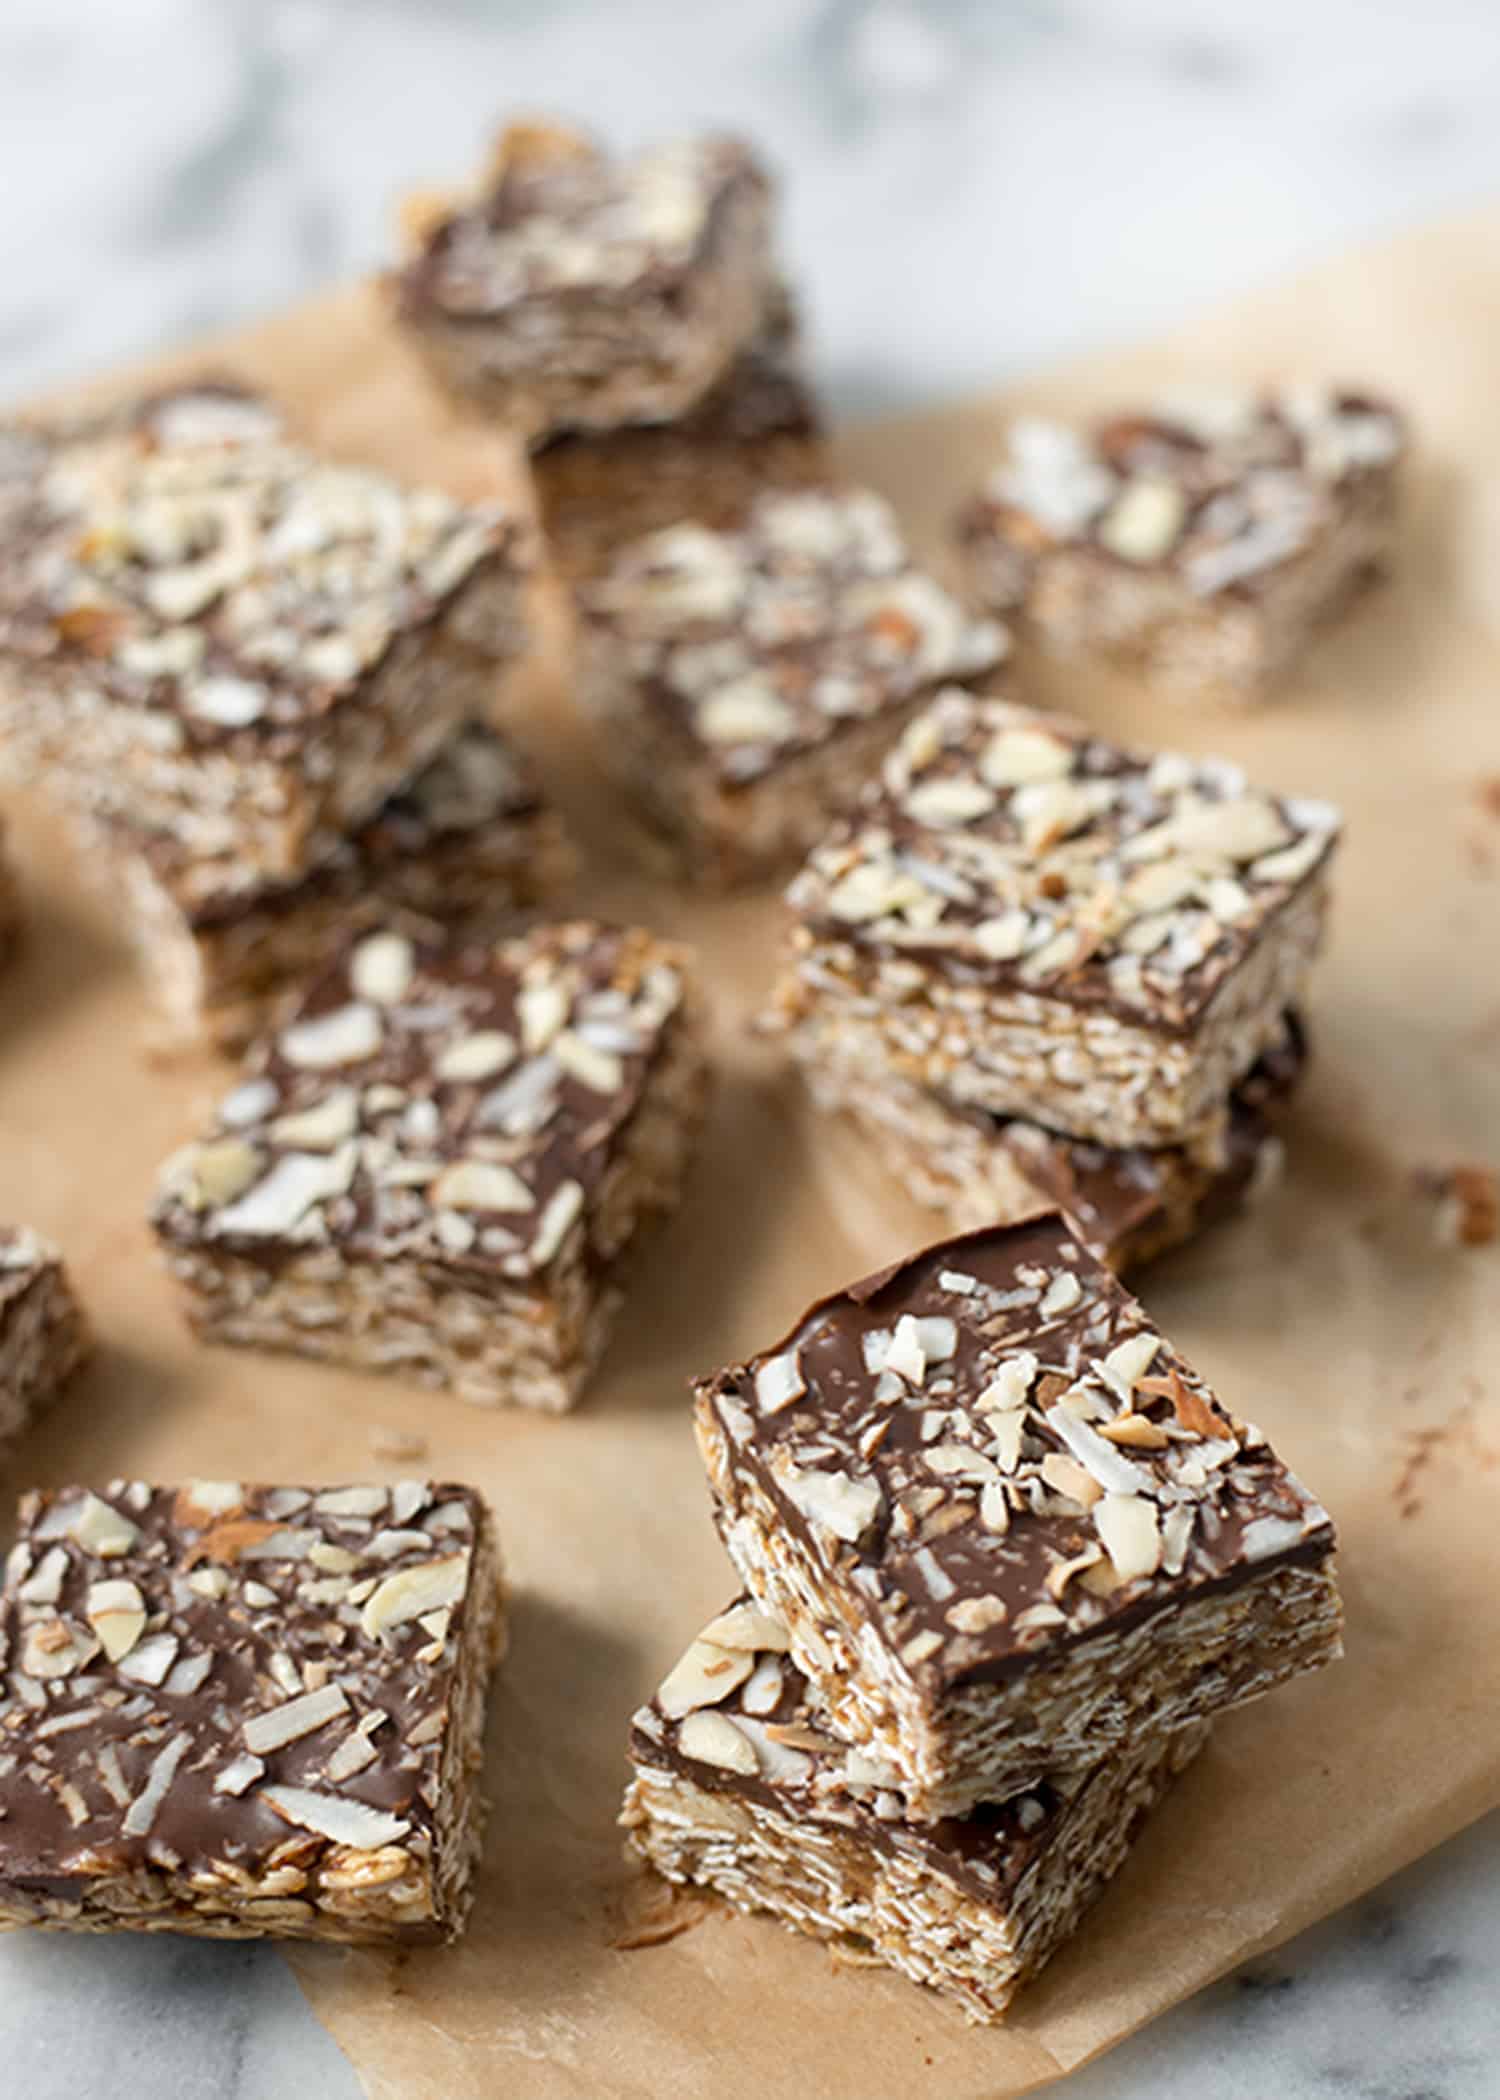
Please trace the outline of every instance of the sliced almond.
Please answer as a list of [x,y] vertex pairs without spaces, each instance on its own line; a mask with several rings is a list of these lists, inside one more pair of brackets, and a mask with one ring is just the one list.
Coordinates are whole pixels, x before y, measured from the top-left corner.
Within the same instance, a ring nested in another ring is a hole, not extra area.
[[754,1651],[745,1647],[723,1645],[702,1636],[693,1641],[658,1688],[657,1700],[664,1714],[675,1720],[699,1708],[717,1705],[750,1675],[754,1665]]
[[530,1055],[546,1048],[566,1023],[571,1007],[571,998],[567,987],[557,977],[542,977],[523,984],[517,999],[517,1016],[525,1049]]
[[25,1629],[20,1646],[20,1669],[28,1676],[44,1680],[72,1675],[99,1652],[99,1642],[62,1618],[30,1622]]
[[1170,1441],[1164,1429],[1148,1416],[1133,1412],[1099,1424],[1099,1434],[1111,1443],[1131,1449],[1156,1450],[1165,1448]]
[[1069,1582],[1100,1561],[1103,1549],[1097,1544],[1090,1544],[1074,1557],[1054,1563],[1046,1579],[1046,1587],[1049,1595],[1056,1601],[1061,1601]]
[[129,1653],[144,1631],[147,1620],[145,1603],[137,1584],[125,1579],[109,1579],[91,1584],[88,1591],[85,1615],[99,1640],[107,1660],[116,1662]]
[[429,1195],[434,1207],[456,1211],[489,1211],[510,1214],[527,1212],[535,1209],[535,1197],[521,1177],[509,1166],[479,1159],[460,1159],[445,1168],[431,1185]]
[[744,1732],[726,1715],[710,1709],[692,1711],[680,1723],[677,1736],[678,1748],[685,1757],[746,1776],[754,1776],[759,1769],[755,1748]]
[[86,1550],[103,1558],[117,1557],[126,1553],[139,1537],[139,1531],[133,1522],[92,1492],[86,1492],[66,1528],[75,1541]]
[[180,1489],[174,1499],[173,1520],[182,1526],[197,1528],[232,1514],[243,1506],[244,1490],[239,1482],[192,1480]]
[[494,1076],[511,1064],[517,1053],[516,1041],[503,1031],[490,1029],[477,1031],[447,1044],[436,1059],[435,1072],[438,1081],[456,1083],[481,1080]]
[[415,953],[412,941],[399,934],[384,932],[369,936],[355,946],[349,957],[349,978],[351,986],[359,999],[381,1005],[390,1005],[403,1000],[410,989],[414,972]]
[[309,1107],[280,1117],[270,1124],[269,1134],[277,1143],[317,1151],[330,1150],[354,1134],[358,1118],[358,1095],[352,1087],[338,1087]]
[[246,1749],[257,1756],[267,1754],[318,1730],[348,1710],[348,1700],[340,1684],[330,1683],[247,1718],[243,1725],[242,1736]]
[[1093,1476],[1075,1459],[1064,1453],[1051,1452],[1042,1460],[1041,1476],[1045,1483],[1057,1493],[1087,1509],[1098,1501],[1103,1491]]
[[377,1810],[346,1795],[329,1794],[306,1788],[274,1785],[260,1788],[256,1796],[291,1824],[314,1832],[335,1844],[359,1850],[375,1850],[395,1843],[411,1829],[408,1822]]
[[1075,757],[1072,745],[1058,736],[1041,729],[1016,726],[997,730],[980,756],[979,769],[984,779],[995,787],[1014,787],[1025,783],[1058,778],[1070,772]]
[[374,1005],[359,1000],[322,1015],[293,1023],[281,1031],[276,1047],[288,1063],[306,1069],[329,1069],[370,1058],[380,1047],[383,1037],[382,1023]]
[[262,1157],[253,1146],[236,1136],[206,1142],[194,1149],[190,1160],[191,1194],[196,1208],[217,1208],[234,1200],[256,1180],[262,1169]]
[[368,1638],[379,1638],[410,1621],[419,1619],[426,1613],[460,1602],[467,1584],[470,1555],[465,1551],[399,1571],[379,1583],[363,1606],[362,1628]]
[[728,1648],[758,1651],[785,1652],[790,1647],[786,1627],[778,1620],[748,1601],[737,1603],[712,1621],[703,1630],[700,1639]]
[[786,1492],[804,1517],[850,1545],[857,1543],[877,1517],[883,1504],[880,1486],[871,1478],[856,1478],[841,1470],[788,1468],[784,1482]]
[[1154,1574],[1160,1562],[1161,1542],[1158,1515],[1155,1505],[1140,1495],[1107,1493],[1092,1511],[1094,1526],[1122,1583]]
[[278,1158],[264,1178],[235,1201],[217,1212],[210,1225],[214,1234],[229,1237],[274,1238],[293,1232],[315,1208],[348,1192],[358,1163],[358,1147],[351,1141],[330,1153],[288,1152]]
[[763,1361],[756,1370],[754,1386],[758,1408],[764,1414],[776,1413],[803,1395],[808,1389],[801,1367],[799,1351],[793,1348]]
[[1120,559],[1144,565],[1161,559],[1177,543],[1186,514],[1186,500],[1180,484],[1164,476],[1142,474],[1129,480],[1097,527],[1099,543]]
[[993,811],[997,801],[996,792],[982,781],[943,776],[922,782],[908,789],[903,799],[906,810],[919,825],[941,828],[973,822]]
[[1113,1348],[1100,1361],[1098,1367],[1100,1375],[1119,1399],[1129,1402],[1135,1386],[1155,1359],[1162,1345],[1159,1335],[1144,1331],[1128,1337]]

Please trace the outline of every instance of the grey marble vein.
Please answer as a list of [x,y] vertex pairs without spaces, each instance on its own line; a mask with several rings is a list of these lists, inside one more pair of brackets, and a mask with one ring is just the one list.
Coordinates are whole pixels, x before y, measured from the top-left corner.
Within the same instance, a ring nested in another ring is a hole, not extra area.
[[[403,188],[462,177],[502,108],[556,109],[631,141],[710,121],[753,133],[788,173],[788,242],[810,298],[825,384],[845,414],[930,399],[1084,348],[1162,328],[1180,313],[1351,240],[1500,189],[1500,15],[1489,0],[1422,8],[1258,0],[762,0],[714,7],[696,0],[2,0],[0,36],[0,394],[9,397],[279,305],[386,256],[393,201]],[[1057,2091],[1085,2100],[1493,2100],[1500,2091],[1500,1819],[1494,1819],[1342,1916],[1199,1998]],[[74,1942],[13,1936],[0,1946],[0,2096],[125,2100],[353,2100],[357,2083],[272,1951],[157,1941]]]

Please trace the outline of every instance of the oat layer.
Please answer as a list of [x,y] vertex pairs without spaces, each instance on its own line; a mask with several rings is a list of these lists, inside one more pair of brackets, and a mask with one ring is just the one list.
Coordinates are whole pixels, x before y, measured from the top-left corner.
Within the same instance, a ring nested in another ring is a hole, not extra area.
[[672,1881],[713,1889],[744,1911],[765,1911],[856,1961],[886,1964],[956,2000],[971,2020],[993,2022],[1066,1937],[1127,1856],[1148,1813],[1205,1739],[1201,1727],[1122,1748],[1092,1770],[933,1826],[908,1822],[889,1768],[833,1739],[803,1677],[785,1654],[782,1630],[741,1604],[715,1620],[634,1720],[630,1742],[634,1773],[622,1815],[631,1852]]

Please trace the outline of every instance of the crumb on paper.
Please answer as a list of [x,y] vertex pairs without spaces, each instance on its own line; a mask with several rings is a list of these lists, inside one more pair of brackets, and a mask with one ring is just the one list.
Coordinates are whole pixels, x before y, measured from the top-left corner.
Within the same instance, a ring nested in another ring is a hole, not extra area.
[[1488,1166],[1470,1164],[1420,1170],[1416,1178],[1418,1192],[1433,1204],[1433,1229],[1440,1243],[1447,1246],[1477,1247],[1492,1244],[1500,1234],[1500,1175]]
[[426,1439],[414,1433],[388,1429],[376,1429],[370,1436],[370,1447],[373,1455],[378,1459],[394,1461],[418,1460],[427,1457],[429,1447]]
[[635,1951],[668,1943],[696,1927],[718,1907],[712,1896],[678,1887],[652,1877],[635,1883],[625,1898],[623,1923],[607,1944],[615,1951]]

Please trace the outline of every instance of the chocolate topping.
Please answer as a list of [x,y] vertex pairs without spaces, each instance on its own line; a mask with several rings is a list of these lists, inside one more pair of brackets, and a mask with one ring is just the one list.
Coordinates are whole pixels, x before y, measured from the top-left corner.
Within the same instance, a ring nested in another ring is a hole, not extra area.
[[1077,723],[952,688],[910,725],[854,819],[817,850],[788,893],[793,907],[813,934],[883,956],[901,956],[963,982],[1104,1010],[1167,1033],[1187,1034],[1290,902],[1322,879],[1339,837],[1339,814],[1325,803],[1263,794],[1227,761],[1136,752],[1111,744]]
[[147,1868],[260,1873],[272,1855],[397,1846],[430,1860],[438,1827],[445,1739],[484,1508],[469,1488],[407,1481],[390,1488],[303,1489],[196,1482],[177,1490],[118,1480],[99,1495],[78,1487],[27,1496],[0,1603],[0,1650],[8,1664],[0,1710],[0,1883],[45,1894],[75,1894],[92,1878]]
[[173,1245],[210,1244],[267,1263],[331,1240],[348,1254],[376,1261],[407,1259],[522,1278],[542,1275],[599,1237],[593,1202],[683,998],[679,955],[647,934],[578,921],[544,926],[493,946],[451,947],[392,931],[366,935],[329,966],[276,1035],[251,1058],[241,1084],[220,1105],[210,1135],[168,1163],[153,1218],[157,1231]]
[[141,710],[143,738],[165,749],[293,758],[330,714],[357,693],[399,640],[428,626],[481,572],[517,558],[517,522],[499,508],[464,506],[436,488],[407,488],[384,474],[321,460],[289,441],[273,406],[248,390],[208,383],[185,386],[76,425],[8,431],[0,448],[0,656],[81,674],[113,702]]
[[482,322],[545,301],[570,306],[596,298],[620,308],[645,292],[666,300],[712,254],[727,213],[745,193],[765,193],[768,184],[747,147],[732,139],[708,136],[660,145],[618,161],[582,137],[539,127],[514,126],[500,138],[493,170],[478,201],[444,215],[399,281],[406,309],[432,304],[449,320]]
[[698,1384],[699,1406],[715,1415],[736,1456],[810,1554],[836,1577],[873,1632],[934,1701],[961,1684],[1000,1681],[1072,1643],[1218,1589],[1258,1580],[1277,1564],[1321,1564],[1335,1544],[1331,1522],[1253,1429],[1230,1416],[1056,1213],[929,1247],[890,1272],[817,1303],[775,1348]]
[[827,741],[845,726],[906,702],[946,680],[988,673],[1007,652],[1007,635],[993,620],[975,618],[912,560],[889,505],[870,490],[828,487],[765,495],[734,530],[713,531],[697,523],[679,523],[626,547],[580,599],[597,643],[624,656],[643,698],[731,788],[759,780],[785,758]]
[[1293,386],[1260,396],[1233,391],[1177,395],[1143,411],[1122,413],[1082,430],[1032,417],[1011,425],[1006,458],[960,521],[960,536],[972,546],[999,539],[1024,562],[1055,545],[1086,547],[1106,561],[1174,573],[1199,597],[1251,595],[1324,532],[1351,490],[1397,465],[1407,444],[1404,422],[1389,404],[1348,388]]

